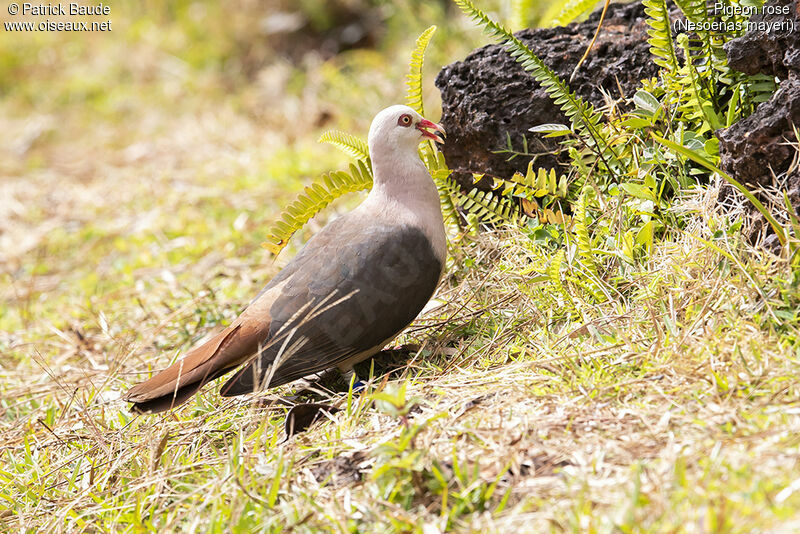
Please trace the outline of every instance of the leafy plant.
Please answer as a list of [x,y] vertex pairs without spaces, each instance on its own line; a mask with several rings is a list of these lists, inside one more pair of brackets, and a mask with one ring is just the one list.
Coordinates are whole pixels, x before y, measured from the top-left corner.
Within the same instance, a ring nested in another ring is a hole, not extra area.
[[[433,456],[429,450],[417,445],[416,438],[430,424],[448,414],[444,413],[431,416],[419,423],[410,421],[408,415],[421,399],[407,398],[407,382],[398,386],[389,384],[385,390],[371,395],[378,411],[398,419],[402,425],[399,435],[383,442],[371,452],[377,461],[370,477],[374,480],[380,500],[398,505],[410,511],[416,503],[424,502],[427,506],[438,508],[440,517],[446,518],[448,527],[461,516],[485,510],[495,501],[494,496],[505,469],[492,481],[481,480],[478,462],[470,464],[459,459],[455,449],[450,461],[443,461]],[[506,505],[510,493],[507,491],[494,507],[495,513],[499,513]],[[436,496],[438,501],[431,502]]]
[[655,63],[670,73],[676,73],[680,67],[673,40],[668,7],[665,0],[642,0],[647,18],[650,51]]
[[[565,205],[572,211],[572,218],[539,218],[531,237],[558,246],[566,242],[568,254],[556,256],[546,272],[558,293],[566,294],[564,283],[572,286],[571,291],[584,291],[599,303],[618,291],[615,282],[652,249],[655,239],[669,225],[681,225],[667,209],[670,195],[709,179],[709,173],[718,173],[718,142],[712,133],[751,113],[755,104],[766,99],[775,86],[767,80],[735,73],[727,65],[723,48],[725,38],[700,30],[693,38],[685,34],[673,35],[669,9],[665,0],[643,0],[647,17],[650,50],[655,64],[661,67],[659,79],[645,80],[632,99],[633,109],[625,114],[602,114],[572,92],[567,83],[558,78],[521,40],[474,5],[471,0],[454,0],[457,5],[489,34],[506,45],[508,52],[537,80],[569,119],[570,125],[533,125],[531,132],[563,137],[562,150],[569,155],[575,175],[566,191],[559,187],[558,206]],[[518,223],[520,219],[500,210],[498,179],[491,193],[474,194],[470,207],[482,217]],[[697,0],[682,0],[676,3],[689,21],[702,25],[712,20],[705,3]],[[571,18],[585,10],[589,3],[571,2],[565,8],[565,16]],[[770,216],[766,217],[784,243],[789,234]],[[741,187],[749,200],[766,213],[756,198]],[[536,195],[527,190],[522,195],[529,203]],[[531,184],[511,188],[516,195]],[[512,158],[519,155],[508,146]],[[509,181],[520,181],[517,175]]]

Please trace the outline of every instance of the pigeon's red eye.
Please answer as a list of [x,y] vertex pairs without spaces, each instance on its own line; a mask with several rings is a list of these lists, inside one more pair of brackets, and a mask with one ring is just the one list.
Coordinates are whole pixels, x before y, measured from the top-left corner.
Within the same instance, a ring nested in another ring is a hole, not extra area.
[[408,127],[411,123],[411,116],[407,114],[402,114],[398,120],[398,125],[405,126],[403,127]]

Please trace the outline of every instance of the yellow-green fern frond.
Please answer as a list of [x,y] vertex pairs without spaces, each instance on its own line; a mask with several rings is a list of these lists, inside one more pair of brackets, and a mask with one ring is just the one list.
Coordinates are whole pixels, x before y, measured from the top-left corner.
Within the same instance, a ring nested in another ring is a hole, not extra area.
[[[604,302],[609,300],[608,296],[599,288],[596,282],[582,278],[578,276],[567,276],[567,281],[583,289],[592,296],[593,299],[598,302]],[[581,276],[585,276],[584,272]]]
[[588,185],[582,191],[575,204],[573,204],[574,212],[572,231],[575,238],[576,251],[575,262],[571,263],[569,271],[565,278],[570,283],[583,289],[590,294],[596,302],[606,302],[609,297],[603,290],[603,283],[598,274],[598,268],[595,258],[595,252],[587,223],[589,198],[593,191]]
[[577,315],[577,311],[571,294],[563,284],[561,279],[562,273],[561,274],[562,265],[565,259],[566,252],[564,248],[560,248],[556,253],[547,269],[547,277],[555,289],[556,297],[559,301],[559,306],[568,308],[572,315]]
[[598,0],[571,0],[564,4],[555,3],[548,11],[547,15],[554,14],[547,25],[553,27],[567,25],[592,8],[598,3]]
[[680,68],[673,40],[668,7],[665,0],[643,0],[642,2],[645,8],[649,28],[647,32],[650,37],[648,40],[651,54],[655,63],[674,75]]
[[[445,160],[444,154],[440,151],[427,150],[425,145],[423,145],[423,149],[420,151],[420,155],[426,167],[432,175],[436,172],[441,171],[446,171],[449,177],[450,172]],[[435,175],[433,179],[436,179]]]
[[558,291],[563,292],[564,288],[561,279],[561,266],[565,257],[565,250],[561,247],[554,257],[547,270],[547,275],[550,281]]
[[510,180],[504,180],[504,193],[513,192],[513,194],[540,197],[547,195],[560,198],[566,198],[568,191],[567,175],[557,175],[555,168],[547,169],[541,167],[535,170],[533,166],[534,162],[530,161],[525,175],[518,172],[514,174]]
[[594,253],[586,221],[588,206],[587,194],[590,188],[585,188],[574,205],[574,215],[573,219],[574,223],[573,228],[577,243],[577,249],[578,255],[583,261],[592,275],[597,278],[597,268],[594,259]]
[[530,15],[532,13],[535,3],[533,0],[511,0],[511,12],[509,24],[514,31],[529,27]]
[[492,223],[505,222],[516,224],[519,222],[519,211],[515,204],[508,198],[491,191],[483,191],[475,189],[465,195],[461,208],[465,213],[473,214],[485,222]]
[[293,234],[300,229],[313,217],[334,200],[347,193],[355,192],[370,189],[373,181],[371,172],[364,161],[359,161],[355,164],[350,164],[349,172],[337,171],[323,175],[321,179],[306,188],[281,214],[278,221],[269,229],[266,240],[262,245],[276,255],[284,248]]
[[318,142],[331,144],[352,158],[363,161],[369,165],[370,159],[368,145],[365,141],[351,134],[337,130],[329,130],[322,134],[318,140]]
[[425,51],[437,27],[434,25],[426,29],[417,39],[414,50],[412,51],[406,83],[408,89],[406,99],[406,104],[412,108],[420,114],[424,116],[424,110],[422,94],[422,71]]
[[444,220],[447,226],[453,229],[457,230],[461,228],[461,220],[458,213],[456,205],[456,199],[462,195],[458,185],[450,176],[450,171],[447,169],[441,169],[434,171],[430,171],[439,192],[441,207]]

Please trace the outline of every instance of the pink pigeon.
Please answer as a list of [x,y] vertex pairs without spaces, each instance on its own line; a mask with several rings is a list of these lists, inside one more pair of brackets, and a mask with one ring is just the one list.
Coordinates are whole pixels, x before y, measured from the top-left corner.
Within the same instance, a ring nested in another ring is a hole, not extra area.
[[136,412],[157,413],[182,404],[209,382],[233,370],[240,368],[220,389],[222,396],[235,396],[281,385],[334,367],[349,375],[355,364],[377,353],[417,316],[432,296],[445,269],[446,237],[437,189],[419,156],[418,144],[425,139],[443,142],[435,132],[445,133],[442,127],[424,118],[408,106],[396,105],[380,111],[371,123],[368,140],[375,185],[364,201],[352,211],[330,222],[271,280],[231,324],[213,338],[191,349],[184,358],[128,391],[124,398]]

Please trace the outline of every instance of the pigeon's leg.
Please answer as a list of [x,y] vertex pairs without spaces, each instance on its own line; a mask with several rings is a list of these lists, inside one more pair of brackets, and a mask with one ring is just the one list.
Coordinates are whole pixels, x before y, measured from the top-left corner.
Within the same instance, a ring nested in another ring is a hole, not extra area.
[[361,390],[365,387],[365,383],[361,381],[355,373],[353,366],[346,369],[342,369],[342,374],[348,386],[352,383],[352,391],[357,392]]

